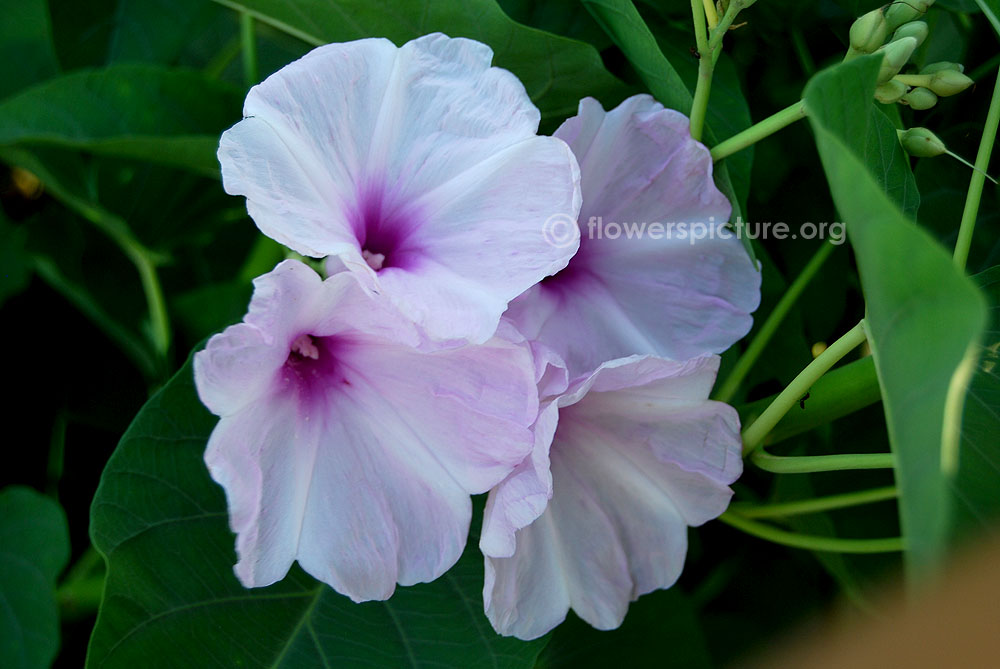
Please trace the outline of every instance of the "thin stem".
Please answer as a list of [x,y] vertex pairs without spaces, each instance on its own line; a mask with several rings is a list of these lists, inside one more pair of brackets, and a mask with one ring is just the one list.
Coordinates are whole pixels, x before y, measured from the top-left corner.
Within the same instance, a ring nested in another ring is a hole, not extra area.
[[699,59],[698,76],[690,115],[690,131],[693,139],[700,140],[703,132],[714,69],[712,53],[709,47],[706,25],[705,10],[701,0],[691,0],[694,27]]
[[797,501],[767,504],[735,503],[730,506],[730,510],[745,518],[769,518],[795,516],[845,508],[871,503],[894,499],[898,496],[898,490],[896,486],[883,487]]
[[715,399],[722,402],[729,402],[777,330],[806,287],[836,247],[832,243],[824,242],[784,294],[767,318],[718,390]]
[[727,8],[726,12],[716,26],[713,26],[709,41],[709,49],[714,52],[719,50],[724,38],[740,11],[745,8],[746,3],[739,0],[732,0]]
[[812,456],[776,456],[766,452],[762,446],[750,456],[750,461],[760,469],[779,474],[794,474],[853,470],[890,469],[894,467],[893,455],[889,453],[859,454],[843,454]]
[[1000,54],[998,54],[981,64],[970,72],[966,73],[969,78],[977,82],[983,77],[995,70],[1000,66]]
[[804,74],[810,79],[816,72],[816,65],[800,29],[793,29],[790,33],[795,50]]
[[904,540],[900,537],[877,539],[849,539],[801,534],[779,529],[741,516],[731,511],[727,511],[720,516],[719,520],[747,534],[778,544],[815,551],[860,554],[895,552],[904,550]]
[[713,161],[718,161],[751,145],[773,134],[798,120],[805,118],[807,114],[804,101],[801,100],[797,102],[720,143],[711,149],[711,154]]
[[954,253],[954,263],[963,270],[966,266],[985,180],[985,174],[988,167],[1000,120],[1000,72],[998,74],[975,163],[976,171],[974,171],[971,178]]
[[789,410],[806,394],[813,383],[849,352],[865,341],[866,337],[863,324],[859,322],[856,326],[832,344],[800,372],[784,390],[777,396],[772,404],[748,427],[743,432],[744,456],[748,455],[761,444],[766,436]]
[[254,22],[253,16],[246,12],[240,12],[240,30],[243,66],[244,78],[247,88],[259,82],[259,76],[256,41]]
[[71,620],[85,618],[92,616],[99,610],[102,599],[105,583],[105,576],[100,575],[77,581],[59,588],[56,595],[60,610],[60,616],[65,620]]
[[101,556],[91,544],[69,569],[59,587],[60,589],[86,579],[99,567],[103,567],[103,561]]
[[713,0],[703,0],[703,5],[709,29],[715,29],[719,22],[719,17]]
[[[775,444],[860,410],[880,401],[881,395],[873,358],[867,356],[838,367],[826,373],[810,388],[808,400],[802,401],[800,406],[787,413],[765,438],[764,445]],[[739,407],[742,424],[748,425],[767,409],[775,399],[776,395]]]

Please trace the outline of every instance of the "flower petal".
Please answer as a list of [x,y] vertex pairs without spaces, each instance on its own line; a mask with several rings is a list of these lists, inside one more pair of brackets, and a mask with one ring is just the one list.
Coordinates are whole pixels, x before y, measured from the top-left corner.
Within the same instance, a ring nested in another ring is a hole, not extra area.
[[725,511],[732,493],[728,487],[741,473],[739,426],[735,411],[730,406],[706,400],[719,361],[714,356],[681,363],[650,357],[637,357],[609,362],[557,400],[559,420],[550,450],[552,497],[540,519],[516,532],[516,547],[511,557],[487,555],[486,607],[489,618],[499,632],[529,639],[547,633],[572,608],[581,618],[601,630],[620,626],[630,601],[655,589],[671,587],[681,573],[687,546],[687,526],[701,524]]
[[433,33],[397,48],[385,40],[371,39],[320,47],[271,76],[248,94],[243,121],[222,135],[219,154],[226,191],[247,196],[249,212],[263,232],[306,256],[340,256],[334,266],[356,273],[371,292],[383,294],[434,340],[466,339],[480,344],[491,337],[508,302],[538,280],[563,268],[576,248],[558,248],[544,242],[543,225],[552,214],[575,217],[580,207],[579,175],[573,154],[561,139],[535,136],[539,115],[520,82],[509,72],[490,66],[493,51],[478,42]]
[[568,141],[580,164],[583,204],[579,218],[582,236],[580,250],[564,271],[534,287],[512,302],[507,315],[525,335],[552,346],[566,361],[572,378],[589,374],[604,361],[634,354],[653,354],[680,360],[724,350],[748,332],[759,300],[760,277],[735,235],[725,228],[731,206],[712,181],[712,163],[707,149],[689,136],[688,119],[643,95],[630,98],[608,113],[592,98],[581,101],[578,116],[567,121],[554,135]]
[[496,338],[484,345],[426,352],[414,346],[422,341],[386,300],[367,295],[352,275],[346,272],[322,281],[304,264],[288,260],[258,281],[246,320],[216,336],[195,358],[195,380],[202,398],[221,416],[204,455],[212,477],[226,490],[232,528],[237,534],[237,575],[247,587],[267,585],[283,577],[295,559],[309,573],[356,601],[388,598],[398,583],[406,585],[436,579],[458,559],[465,544],[471,511],[470,493],[484,492],[506,477],[529,452],[533,441],[529,428],[538,412],[534,365],[527,346]]

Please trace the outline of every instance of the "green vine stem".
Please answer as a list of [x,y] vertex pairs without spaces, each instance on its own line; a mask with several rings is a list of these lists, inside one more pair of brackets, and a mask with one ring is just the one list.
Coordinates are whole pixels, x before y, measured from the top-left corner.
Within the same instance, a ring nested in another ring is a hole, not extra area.
[[711,149],[711,158],[716,162],[743,149],[748,147],[795,122],[806,117],[807,113],[804,102],[801,100],[795,103],[722,142]]
[[700,141],[702,136],[714,69],[714,64],[708,38],[705,11],[702,0],[691,0],[692,13],[699,61],[697,82],[690,115],[690,132],[693,139]]
[[753,519],[760,518],[777,518],[808,514],[851,507],[894,499],[898,497],[898,490],[896,486],[883,487],[795,501],[765,504],[757,504],[744,502],[732,504],[729,510],[745,518]]
[[716,393],[716,400],[729,403],[743,381],[806,287],[835,249],[835,245],[829,242],[824,242],[791,285],[768,316],[763,324]]
[[[765,438],[764,445],[775,444],[836,420],[880,401],[881,395],[873,358],[868,356],[843,365],[826,373],[809,389],[809,398],[787,413]],[[777,397],[776,395],[738,407],[742,423],[749,426]]]
[[769,453],[762,447],[750,455],[751,462],[762,470],[778,474],[796,474],[850,470],[889,469],[894,468],[894,457],[892,453],[841,454],[812,456],[776,456]]
[[972,175],[963,212],[953,257],[956,265],[962,269],[966,266],[985,181],[985,177],[1000,121],[1000,72],[998,74],[975,163],[975,169]]
[[749,535],[782,545],[816,551],[859,554],[896,552],[904,550],[904,540],[900,537],[873,539],[851,539],[802,534],[784,530],[746,518],[732,511],[726,511],[719,518],[722,522]]
[[799,402],[800,398],[806,395],[810,388],[819,378],[848,353],[866,340],[866,336],[863,323],[859,323],[831,345],[802,370],[753,423],[742,432],[744,457],[752,453],[789,410]]

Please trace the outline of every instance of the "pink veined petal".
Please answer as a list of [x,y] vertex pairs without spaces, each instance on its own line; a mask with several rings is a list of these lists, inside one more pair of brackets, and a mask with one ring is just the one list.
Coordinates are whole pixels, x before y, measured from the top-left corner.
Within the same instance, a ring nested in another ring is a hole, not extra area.
[[508,72],[490,66],[492,51],[484,44],[434,33],[397,48],[386,40],[372,39],[320,47],[271,76],[247,95],[244,120],[222,135],[219,154],[226,191],[247,196],[249,212],[263,232],[306,256],[339,256],[335,266],[355,273],[370,292],[383,294],[434,340],[466,339],[479,344],[490,338],[507,303],[532,284],[564,267],[576,248],[557,248],[544,242],[543,225],[552,214],[575,217],[580,205],[579,175],[573,155],[560,139],[535,136],[539,115],[519,81]]
[[690,138],[687,118],[658,104],[645,94],[630,98],[608,113],[593,99],[581,100],[578,116],[567,120],[554,135],[568,141],[580,164],[583,201],[579,219],[582,236],[580,250],[564,271],[532,288],[512,302],[506,314],[525,335],[552,346],[566,361],[572,378],[587,375],[604,361],[636,354],[653,354],[680,360],[724,350],[748,332],[759,300],[760,276],[733,233],[725,229],[731,206],[713,184],[711,159],[706,148]]
[[[470,493],[484,492],[505,478],[532,448],[531,425],[539,411],[534,366],[526,346],[497,339],[484,344],[428,353],[413,346],[421,341],[386,301],[368,296],[348,272],[322,281],[304,264],[289,260],[258,280],[247,320],[219,334],[194,358],[199,395],[225,411],[212,434],[205,457],[210,473],[226,490],[232,529],[237,533],[237,575],[247,587],[267,585],[283,577],[295,559],[308,572],[356,601],[387,598],[398,583],[406,585],[436,579],[457,560],[465,544],[471,510]],[[257,360],[251,368],[240,367],[239,360]],[[240,358],[242,347],[258,357]]]
[[[516,532],[516,548],[509,557],[486,556],[488,577],[484,597],[489,618],[499,633],[526,639],[544,635],[572,609],[583,619],[600,630],[620,626],[630,601],[655,589],[671,587],[681,572],[685,556],[687,527],[699,525],[724,512],[732,493],[728,487],[741,473],[739,424],[733,408],[706,399],[719,361],[714,356],[680,363],[651,357],[635,357],[607,363],[556,401],[560,407],[558,425],[550,448],[552,497],[540,519]],[[563,585],[548,584],[540,597],[539,570],[547,581],[561,581]]]

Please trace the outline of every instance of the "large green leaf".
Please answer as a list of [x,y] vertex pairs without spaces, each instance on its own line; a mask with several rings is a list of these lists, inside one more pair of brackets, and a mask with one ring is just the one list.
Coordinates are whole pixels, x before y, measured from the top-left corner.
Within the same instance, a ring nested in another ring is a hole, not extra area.
[[97,153],[139,159],[188,169],[208,175],[217,175],[219,170],[215,156],[219,133],[240,118],[240,95],[236,90],[205,78],[197,72],[146,65],[127,64],[63,75],[27,89],[0,104],[0,145],[35,144],[83,149]]
[[202,0],[118,0],[115,22],[108,48],[108,62],[144,62],[166,64],[176,64],[183,52],[193,43],[217,31],[223,14],[228,13],[216,4]]
[[545,641],[527,643],[496,636],[485,617],[482,604],[482,561],[473,539],[459,564],[434,583],[399,589],[389,601],[355,604],[295,568],[286,579],[268,588],[244,589],[233,576],[234,539],[228,528],[223,491],[211,481],[201,458],[215,420],[196,399],[190,362],[141,410],[106,467],[92,507],[91,532],[94,545],[107,559],[109,569],[105,595],[88,654],[88,667],[296,667],[340,666],[359,667],[532,667]]
[[919,570],[936,563],[947,545],[953,522],[953,501],[950,489],[957,459],[958,429],[956,398],[961,398],[972,349],[981,335],[986,318],[983,298],[972,282],[955,267],[949,255],[933,238],[907,218],[885,191],[883,154],[859,150],[859,138],[870,138],[872,97],[879,60],[869,56],[831,68],[814,77],[805,90],[805,98],[817,145],[836,206],[847,224],[867,305],[866,327],[875,360],[900,489],[901,525],[908,545],[908,563]]
[[3,19],[0,23],[0,100],[27,86],[55,75],[60,70],[53,45],[51,24],[47,0],[11,0],[3,5]]
[[65,515],[58,503],[28,488],[9,487],[0,492],[0,665],[7,669],[43,669],[49,667],[59,648],[59,617],[55,594],[56,579],[68,562],[70,552],[68,527]]
[[990,317],[979,353],[978,364],[969,387],[963,415],[961,448],[958,473],[954,485],[961,529],[991,527],[1000,513],[1000,265],[972,277],[987,296]]
[[620,628],[610,631],[599,631],[589,626],[573,614],[554,633],[551,641],[540,657],[536,669],[596,669],[610,667],[622,662],[634,667],[682,667],[686,669],[699,669],[713,667],[697,616],[689,600],[677,585],[669,589],[646,594],[630,604],[628,614]]
[[454,37],[468,37],[488,44],[495,51],[494,64],[507,69],[517,75],[544,117],[560,119],[575,113],[579,98],[589,95],[608,103],[616,103],[627,94],[627,88],[605,69],[596,50],[589,45],[521,25],[510,19],[493,0],[469,0],[459,3],[436,2],[432,0],[215,0],[220,3],[249,13],[262,21],[314,45],[378,36],[385,37],[399,44],[425,34],[439,31]]

